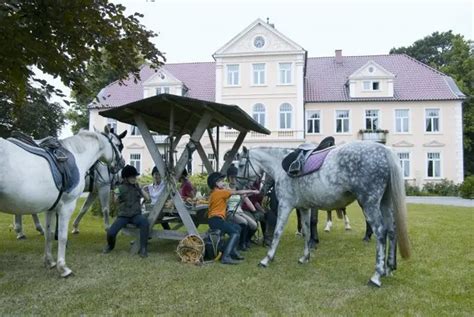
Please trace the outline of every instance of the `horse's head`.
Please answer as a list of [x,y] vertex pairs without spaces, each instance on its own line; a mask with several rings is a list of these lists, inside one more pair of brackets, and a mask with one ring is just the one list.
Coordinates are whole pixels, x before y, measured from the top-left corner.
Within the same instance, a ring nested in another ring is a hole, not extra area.
[[116,173],[125,166],[125,162],[121,154],[123,147],[122,139],[127,135],[127,131],[122,132],[119,136],[113,130],[108,128],[108,126],[104,126],[104,131],[99,134],[101,138],[103,145],[103,155],[101,159],[107,164],[111,167],[111,172],[115,174]]
[[237,176],[239,180],[244,180],[244,181],[253,183],[257,180],[261,180],[263,176],[264,171],[260,163],[256,160],[252,160],[251,155],[249,150],[244,146],[242,152],[238,156],[239,163],[238,164],[238,174]]

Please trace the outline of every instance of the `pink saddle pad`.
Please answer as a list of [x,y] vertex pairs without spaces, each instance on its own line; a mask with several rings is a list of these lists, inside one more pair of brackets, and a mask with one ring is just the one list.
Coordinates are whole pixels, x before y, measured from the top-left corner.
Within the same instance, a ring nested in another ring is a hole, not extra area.
[[324,162],[326,157],[331,150],[335,147],[331,147],[314,153],[310,155],[308,159],[307,159],[303,168],[303,173],[301,174],[308,174],[316,171],[320,169]]

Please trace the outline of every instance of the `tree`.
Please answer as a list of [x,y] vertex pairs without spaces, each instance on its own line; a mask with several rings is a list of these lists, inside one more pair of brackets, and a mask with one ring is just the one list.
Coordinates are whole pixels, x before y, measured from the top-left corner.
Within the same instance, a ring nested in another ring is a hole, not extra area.
[[58,133],[65,122],[65,116],[59,103],[49,103],[50,94],[44,90],[37,88],[29,88],[27,92],[27,101],[22,107],[15,107],[12,103],[8,101],[5,95],[0,96],[0,137],[8,137],[12,131],[19,130],[32,136],[37,139],[43,138],[47,136],[58,136]]
[[119,4],[110,3],[106,0],[72,0],[66,1],[44,0],[5,0],[0,3],[0,83],[0,90],[7,101],[18,107],[27,103],[28,94],[36,81],[45,92],[61,96],[62,92],[56,89],[45,81],[37,78],[34,71],[35,67],[45,73],[58,77],[78,95],[90,93],[89,82],[95,80],[87,70],[88,65],[101,62],[103,49],[109,53],[108,62],[119,80],[126,78],[131,72],[137,81],[139,77],[139,62],[143,59],[149,62],[151,67],[158,68],[164,60],[164,56],[149,40],[157,34],[147,29],[137,19],[144,16],[138,13],[125,16],[125,7]]
[[474,79],[474,53],[472,48],[473,42],[469,40],[465,40],[463,36],[459,34],[453,34],[451,31],[441,33],[435,32],[431,35],[417,41],[412,45],[408,47],[392,48],[389,53],[404,53],[452,77],[456,82],[461,91],[467,96],[463,104],[463,122],[464,144],[464,153],[465,175],[474,175]]

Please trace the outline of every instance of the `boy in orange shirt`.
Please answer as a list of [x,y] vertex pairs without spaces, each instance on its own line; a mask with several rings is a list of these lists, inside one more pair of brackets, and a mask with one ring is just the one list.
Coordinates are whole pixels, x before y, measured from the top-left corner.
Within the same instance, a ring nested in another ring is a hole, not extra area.
[[225,175],[217,172],[209,174],[207,181],[208,185],[212,191],[209,198],[208,219],[209,227],[213,230],[219,229],[223,233],[229,235],[229,239],[224,249],[224,253],[220,262],[224,264],[238,264],[238,260],[243,260],[243,257],[238,253],[236,249],[240,236],[240,226],[226,220],[227,216],[227,201],[231,195],[237,195],[258,194],[259,190],[240,190],[226,189],[224,181]]

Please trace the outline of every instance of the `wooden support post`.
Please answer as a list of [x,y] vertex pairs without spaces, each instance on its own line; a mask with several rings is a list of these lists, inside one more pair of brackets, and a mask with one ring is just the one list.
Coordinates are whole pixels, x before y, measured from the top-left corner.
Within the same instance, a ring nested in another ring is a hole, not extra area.
[[220,170],[219,169],[220,161],[219,162],[220,148],[220,128],[221,127],[217,126],[216,131],[216,149],[214,155],[215,155],[216,165],[216,171]]
[[185,168],[188,161],[188,157],[193,154],[192,153],[195,149],[194,141],[195,142],[199,141],[202,137],[208,126],[213,116],[207,111],[201,118],[196,128],[192,134],[187,146],[181,155],[181,156],[176,165],[175,169],[175,173],[177,180]]
[[238,136],[232,148],[229,152],[229,156],[226,159],[220,171],[221,173],[225,173],[232,162],[239,149],[243,142],[246,136],[247,132],[241,132]]
[[174,114],[175,114],[174,107],[171,107],[170,112],[170,121],[169,140],[169,171],[174,165],[174,160],[173,156],[174,152],[173,150],[174,138]]
[[213,172],[214,172],[213,166],[212,165],[208,158],[204,149],[200,142],[198,142],[195,144],[199,155],[208,173],[209,174]]
[[191,217],[189,212],[186,207],[180,195],[177,191],[178,190],[175,190],[171,192],[171,194],[172,198],[177,211],[183,223],[187,230],[188,234],[194,234],[198,235],[199,234],[195,225]]
[[216,144],[214,141],[214,139],[212,135],[212,130],[208,128],[207,130],[209,139],[211,144],[212,149],[214,154],[216,155],[217,151]]

